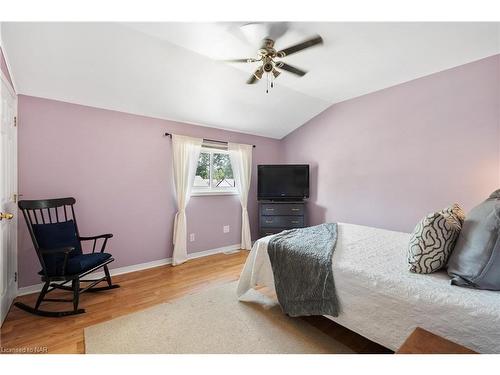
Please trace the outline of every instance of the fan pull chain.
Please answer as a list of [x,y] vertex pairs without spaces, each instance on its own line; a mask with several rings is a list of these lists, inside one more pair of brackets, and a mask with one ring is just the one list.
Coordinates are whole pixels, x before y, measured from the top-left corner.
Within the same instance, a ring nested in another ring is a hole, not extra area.
[[275,86],[274,82],[275,78],[273,74],[271,73],[267,73],[266,76],[266,93],[269,93],[270,88],[274,88]]

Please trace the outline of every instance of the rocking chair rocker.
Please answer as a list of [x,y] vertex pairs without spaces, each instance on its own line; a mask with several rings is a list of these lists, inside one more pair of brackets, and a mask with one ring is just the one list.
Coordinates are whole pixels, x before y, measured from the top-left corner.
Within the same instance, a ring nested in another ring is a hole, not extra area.
[[[23,200],[18,203],[25,219],[42,269],[39,273],[44,284],[34,308],[20,302],[15,302],[15,306],[23,310],[36,315],[50,317],[59,317],[84,313],[84,309],[78,308],[80,294],[87,292],[95,292],[117,288],[120,286],[113,283],[107,265],[114,260],[110,254],[104,252],[108,239],[114,235],[106,234],[89,237],[83,237],[79,235],[74,209],[75,198],[65,198],[42,200]],[[49,311],[40,309],[40,304],[45,301],[73,303],[73,310],[61,311]],[[68,290],[73,292],[73,299],[51,298],[44,298],[47,294],[56,289]],[[104,270],[104,277],[83,281],[83,277],[101,268]],[[83,254],[81,241],[93,241],[92,253]],[[100,251],[96,252],[96,247],[99,239],[103,239]],[[101,281],[106,281],[108,286],[96,287]],[[91,283],[84,287],[80,287],[80,282]],[[71,286],[65,285],[71,282]]]

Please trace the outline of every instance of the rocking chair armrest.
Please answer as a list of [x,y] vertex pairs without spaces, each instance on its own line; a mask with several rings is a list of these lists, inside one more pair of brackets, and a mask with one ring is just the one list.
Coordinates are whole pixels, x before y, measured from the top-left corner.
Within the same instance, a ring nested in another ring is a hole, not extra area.
[[39,249],[42,254],[44,255],[60,253],[68,254],[74,250],[75,250],[75,247],[71,246],[67,246],[69,247],[53,248],[49,249],[45,249],[43,248]]
[[[55,254],[61,253],[64,254],[64,259],[62,267],[62,274],[64,275],[66,272],[66,268],[68,260],[68,257],[71,252],[75,250],[75,247],[71,246],[67,246],[69,247],[64,247],[47,249],[43,249],[43,248],[39,249],[39,250],[42,255]],[[42,262],[44,273],[46,274],[45,262]]]
[[104,234],[93,236],[80,236],[79,239],[81,241],[86,241],[99,239],[104,238],[104,239],[108,239],[113,237],[113,234],[107,233],[109,234]]
[[92,252],[93,254],[96,250],[97,240],[100,239],[104,239],[101,246],[100,252],[103,253],[106,247],[108,239],[113,237],[113,234],[103,234],[95,236],[85,237],[80,236],[79,239],[81,241],[89,241],[93,240],[94,242],[93,243]]

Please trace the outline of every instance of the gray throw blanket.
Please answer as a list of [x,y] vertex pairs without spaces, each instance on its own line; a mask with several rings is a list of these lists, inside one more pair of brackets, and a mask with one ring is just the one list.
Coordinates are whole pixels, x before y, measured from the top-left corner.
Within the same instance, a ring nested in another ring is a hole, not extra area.
[[332,258],[337,239],[337,223],[327,223],[311,227],[288,230],[276,235],[269,241],[268,252],[273,271],[276,291],[278,299],[283,311],[292,317],[312,315],[325,315],[338,316],[338,305],[335,290],[332,266]]

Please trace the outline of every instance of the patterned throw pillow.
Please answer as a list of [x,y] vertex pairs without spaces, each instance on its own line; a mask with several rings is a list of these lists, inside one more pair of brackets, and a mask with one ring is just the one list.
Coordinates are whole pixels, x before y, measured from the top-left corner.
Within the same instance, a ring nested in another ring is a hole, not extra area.
[[464,212],[458,204],[453,205],[441,211],[429,214],[418,223],[410,238],[408,254],[409,271],[417,273],[431,273],[437,271],[445,266],[458,238],[465,216]]
[[460,229],[463,225],[465,218],[465,213],[463,209],[456,203],[453,204],[453,205],[449,207],[442,210],[441,212],[445,215],[451,220],[454,220],[460,227]]

